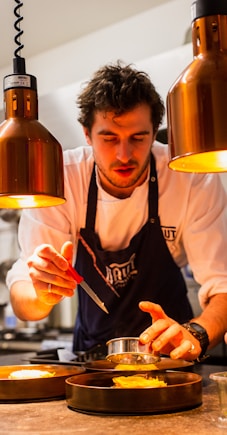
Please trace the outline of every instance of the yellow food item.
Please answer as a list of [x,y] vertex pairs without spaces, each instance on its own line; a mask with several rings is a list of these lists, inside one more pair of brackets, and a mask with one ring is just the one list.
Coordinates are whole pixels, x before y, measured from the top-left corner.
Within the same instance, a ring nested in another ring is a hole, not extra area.
[[158,379],[158,377],[154,378],[150,378],[144,377],[140,375],[135,375],[131,376],[123,376],[115,377],[112,379],[115,386],[115,387],[120,388],[152,388],[163,387],[167,386],[167,383],[163,381]]
[[133,371],[133,370],[138,371],[145,371],[156,370],[158,369],[156,365],[152,363],[153,364],[118,364],[113,368],[116,370],[122,370],[122,371],[126,370]]
[[40,378],[44,378],[53,377],[55,373],[47,371],[34,369],[24,369],[20,370],[14,371],[9,374],[8,379],[23,379]]

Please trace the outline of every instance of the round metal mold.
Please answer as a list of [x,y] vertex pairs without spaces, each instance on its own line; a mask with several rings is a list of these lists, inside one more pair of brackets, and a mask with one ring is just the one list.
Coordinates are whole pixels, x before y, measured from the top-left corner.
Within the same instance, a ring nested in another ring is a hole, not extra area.
[[159,355],[154,354],[150,349],[150,345],[141,343],[138,337],[122,337],[120,338],[116,338],[112,339],[107,342],[107,354],[106,358],[107,360],[117,364],[150,364],[154,364],[160,360]]

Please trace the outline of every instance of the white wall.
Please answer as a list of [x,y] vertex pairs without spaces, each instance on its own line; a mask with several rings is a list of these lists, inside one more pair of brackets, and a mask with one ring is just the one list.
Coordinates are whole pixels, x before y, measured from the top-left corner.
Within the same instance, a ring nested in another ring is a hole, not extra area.
[[[85,142],[81,127],[77,120],[78,109],[75,102],[77,94],[80,90],[82,81],[78,81],[56,90],[39,98],[39,119],[52,133],[59,141],[64,149],[71,148],[81,145]],[[150,76],[157,90],[165,101],[168,90],[182,70],[192,61],[192,50],[191,43],[174,49],[139,61],[134,63],[136,67],[147,72]],[[164,119],[164,124],[166,123],[166,119]]]
[[[26,69],[28,73],[36,76],[38,83],[39,107],[39,121],[46,126],[59,141],[64,149],[74,147],[84,141],[81,129],[76,120],[77,116],[77,110],[75,100],[81,86],[81,81],[85,81],[100,65],[119,59],[132,63],[149,73],[155,86],[165,100],[168,89],[181,71],[192,59],[192,47],[190,43],[187,47],[183,46],[186,34],[191,25],[191,6],[192,0],[169,0],[169,2],[111,26],[34,57],[26,59]],[[0,71],[0,81],[6,75],[12,73],[12,64]],[[0,120],[4,120],[2,87],[0,85]]]
[[[38,81],[38,86],[39,96],[45,95],[65,86],[85,79],[96,69],[102,64],[108,62],[121,58],[127,62],[133,62],[141,60],[175,48],[183,44],[186,32],[191,24],[191,13],[190,9],[192,0],[170,0],[169,2],[116,24],[64,45],[57,47],[57,48],[34,57],[26,59],[26,67],[27,73],[35,75]],[[4,76],[12,73],[12,65],[7,66],[9,67],[0,70],[0,82]],[[3,99],[1,86],[0,88],[0,110],[3,106],[2,103]]]

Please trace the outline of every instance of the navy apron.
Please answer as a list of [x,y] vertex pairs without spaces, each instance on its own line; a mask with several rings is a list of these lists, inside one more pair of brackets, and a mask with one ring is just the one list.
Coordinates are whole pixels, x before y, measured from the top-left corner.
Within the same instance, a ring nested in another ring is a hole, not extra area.
[[[166,314],[180,323],[184,323],[193,317],[192,309],[187,297],[187,289],[181,271],[174,261],[169,251],[163,235],[158,214],[158,183],[154,157],[151,152],[151,167],[148,193],[149,209],[149,217],[147,222],[142,228],[132,239],[128,247],[118,251],[103,251],[98,235],[94,232],[97,201],[97,187],[95,173],[95,164],[92,175],[89,188],[86,221],[86,226],[80,230],[77,257],[75,268],[84,278],[104,303],[110,314],[104,313],[85,292],[82,288],[78,285],[78,311],[74,331],[74,340],[73,347],[74,351],[87,350],[98,344],[104,345],[108,339],[126,336],[137,336],[151,324],[152,320],[150,315],[141,311],[138,307],[140,301],[147,300],[161,305]],[[119,297],[114,293],[113,288],[117,291]]]

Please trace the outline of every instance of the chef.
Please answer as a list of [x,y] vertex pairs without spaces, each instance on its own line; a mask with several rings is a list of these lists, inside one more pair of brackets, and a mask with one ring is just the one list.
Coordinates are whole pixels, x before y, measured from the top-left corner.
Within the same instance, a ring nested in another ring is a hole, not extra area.
[[[227,243],[226,196],[218,175],[174,172],[168,168],[168,147],[156,141],[156,135],[164,114],[164,105],[147,74],[120,62],[100,68],[85,85],[78,97],[79,117],[87,144],[64,152],[65,187],[66,203],[59,206],[23,211],[20,221],[19,230],[20,257],[8,273],[7,279],[12,305],[17,317],[23,320],[37,321],[49,315],[54,305],[59,303],[65,297],[72,297],[77,286],[79,300],[74,333],[73,350],[87,350],[97,344],[105,344],[107,340],[115,337],[140,335],[141,341],[151,344],[154,350],[169,354],[172,358],[199,359],[203,358],[207,350],[222,340],[227,329],[227,262],[226,247]],[[195,319],[187,295],[187,290],[180,268],[190,263],[196,281],[201,285],[198,295],[202,310],[201,314]],[[85,292],[72,276],[69,269],[70,262],[104,303],[109,313],[104,313]]]

